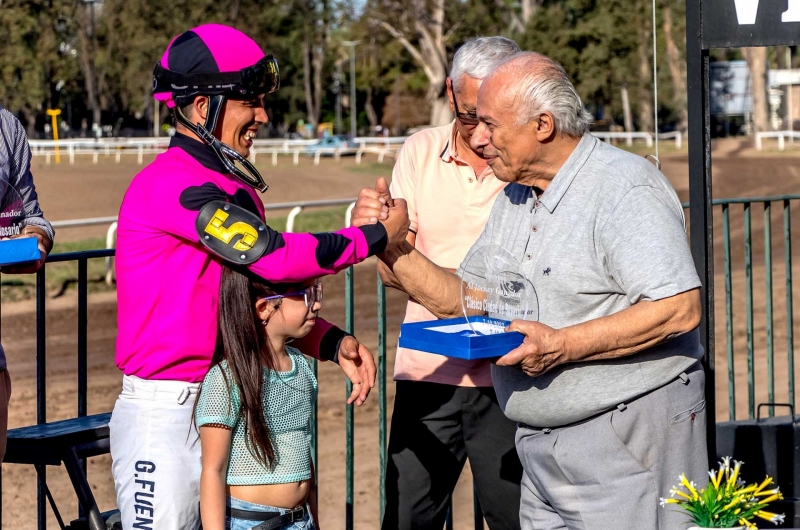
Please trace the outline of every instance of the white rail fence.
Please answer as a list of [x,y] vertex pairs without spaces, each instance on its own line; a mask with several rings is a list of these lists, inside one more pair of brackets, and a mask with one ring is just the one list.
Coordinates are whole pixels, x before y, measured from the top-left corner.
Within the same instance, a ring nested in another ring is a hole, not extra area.
[[784,151],[786,147],[786,143],[785,139],[789,139],[789,144],[793,146],[795,138],[796,139],[800,140],[800,131],[795,131],[786,130],[782,131],[768,131],[756,133],[755,142],[756,149],[759,151],[763,150],[762,140],[776,138],[778,143],[778,148],[780,151]]
[[[98,163],[99,156],[114,157],[116,163],[120,163],[122,155],[136,156],[138,165],[144,164],[144,155],[157,155],[166,150],[169,144],[170,137],[161,138],[115,138],[52,140],[29,140],[33,157],[44,157],[47,164],[58,154],[68,159],[71,166],[75,164],[75,156],[91,156],[94,164]],[[355,155],[357,164],[361,163],[363,155],[369,153],[377,155],[379,163],[387,156],[395,157],[397,152],[407,137],[360,137],[353,140],[358,146],[347,148],[323,147],[313,147],[320,141],[311,140],[255,139],[251,150],[250,161],[255,163],[259,154],[270,155],[273,167],[278,164],[278,155],[292,155],[294,165],[299,164],[299,157],[302,153],[314,158],[314,165],[319,165],[320,157],[326,155],[334,156],[337,160],[343,155]]]
[[[345,215],[343,226],[350,226],[350,214],[355,204],[356,198],[346,198],[342,199],[336,199],[265,204],[264,207],[266,211],[285,210],[290,210],[286,220],[285,233],[293,233],[296,219],[305,209],[313,208],[348,205]],[[54,228],[73,228],[109,224],[106,236],[106,248],[115,248],[118,222],[118,218],[114,216],[73,220],[55,221],[51,223]],[[112,257],[107,257],[105,261],[105,280],[108,285],[113,284],[115,277]]]
[[[592,134],[602,140],[608,142],[612,140],[625,140],[627,146],[632,146],[634,140],[644,140],[648,148],[652,147],[654,135],[649,132],[619,132],[593,131]],[[674,139],[676,149],[682,149],[682,133],[678,130],[665,133],[659,133],[658,140],[667,140]]]
[[[48,165],[57,154],[69,160],[70,165],[74,165],[76,156],[91,156],[93,164],[97,164],[100,156],[113,157],[116,163],[121,163],[121,156],[136,156],[138,165],[144,164],[144,155],[157,155],[166,150],[169,144],[169,137],[161,138],[117,138],[50,140],[29,140],[33,157],[43,157]],[[313,158],[314,165],[319,165],[321,156],[332,156],[338,161],[342,155],[354,155],[356,164],[360,164],[365,154],[375,154],[380,164],[388,157],[396,158],[397,154],[407,137],[358,137],[353,140],[358,147],[316,147],[317,140],[255,139],[251,150],[250,159],[254,164],[260,155],[270,155],[272,166],[277,165],[279,155],[291,156],[294,165],[298,165],[300,155],[304,154]],[[634,140],[645,142],[648,147],[653,146],[653,134],[646,132],[612,132],[596,131],[594,135],[604,141],[623,140],[629,146],[633,145]],[[782,131],[773,133],[759,133],[756,139],[757,148],[761,149],[761,137],[778,137],[779,148],[784,149],[784,135],[791,141],[800,134],[789,131]],[[673,132],[659,134],[659,139],[674,139],[676,149],[682,148],[682,134],[678,130]]]

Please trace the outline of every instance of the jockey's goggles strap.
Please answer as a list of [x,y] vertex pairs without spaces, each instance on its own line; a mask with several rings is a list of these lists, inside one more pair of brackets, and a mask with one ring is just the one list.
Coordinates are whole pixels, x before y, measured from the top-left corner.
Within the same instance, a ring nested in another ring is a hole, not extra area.
[[168,70],[157,63],[154,70],[154,93],[170,92],[178,96],[183,91],[189,92],[240,93],[251,95],[267,94],[276,91],[280,85],[280,78],[278,62],[271,54],[263,58],[256,64],[235,72],[201,73],[181,73]]
[[[176,120],[189,129],[204,142],[209,145],[228,170],[243,182],[263,193],[269,188],[255,166],[229,146],[221,142],[213,133],[225,102],[225,96],[221,95],[209,96],[209,107],[204,125],[195,124],[190,121],[177,106],[173,109]],[[236,166],[237,161],[243,169]]]

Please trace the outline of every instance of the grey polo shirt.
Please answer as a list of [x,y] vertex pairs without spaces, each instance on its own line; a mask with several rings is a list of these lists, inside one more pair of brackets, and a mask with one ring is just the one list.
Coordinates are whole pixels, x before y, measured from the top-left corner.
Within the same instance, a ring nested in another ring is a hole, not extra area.
[[[520,260],[522,274],[533,283],[539,302],[539,321],[551,327],[562,328],[619,312],[641,301],[664,299],[700,286],[687,241],[684,218],[679,199],[664,175],[645,159],[608,145],[587,133],[542,195],[537,197],[531,187],[510,183],[496,200],[484,231],[465,259],[466,264],[474,252],[485,245],[500,245]],[[668,383],[703,356],[697,330],[638,353],[613,360],[566,364],[538,377],[529,377],[517,368],[492,366],[493,382],[502,407],[510,419],[537,427],[554,427],[573,423],[603,412]],[[466,279],[462,265],[457,273]]]

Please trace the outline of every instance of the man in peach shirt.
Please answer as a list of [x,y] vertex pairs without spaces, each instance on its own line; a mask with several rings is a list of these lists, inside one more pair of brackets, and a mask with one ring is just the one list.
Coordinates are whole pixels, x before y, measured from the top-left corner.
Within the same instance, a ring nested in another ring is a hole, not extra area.
[[[466,361],[398,347],[395,364],[396,395],[390,434],[386,480],[386,507],[382,530],[441,530],[445,521],[448,504],[465,462],[469,458],[481,506],[491,530],[518,529],[521,468],[514,445],[515,424],[504,416],[493,389],[488,361]],[[482,81],[498,64],[520,51],[514,41],[501,37],[486,37],[470,40],[456,52],[450,77],[447,81],[448,94],[456,119],[449,125],[424,130],[410,137],[402,148],[393,171],[391,197],[406,199],[411,223],[408,241],[437,265],[454,271],[482,232],[496,197],[506,184],[497,180],[479,150],[470,149],[470,138],[478,122],[476,115],[477,95]],[[410,298],[404,322],[435,320],[435,316]],[[390,271],[380,261],[379,270],[385,284],[402,290]]]

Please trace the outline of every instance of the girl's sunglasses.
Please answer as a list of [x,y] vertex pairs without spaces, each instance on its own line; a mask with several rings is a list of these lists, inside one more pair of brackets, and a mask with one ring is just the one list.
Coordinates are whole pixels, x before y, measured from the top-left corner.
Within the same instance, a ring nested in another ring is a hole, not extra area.
[[322,302],[323,298],[323,285],[318,283],[308,287],[301,291],[294,292],[262,298],[262,300],[266,300],[281,299],[286,297],[299,296],[303,296],[305,301],[306,306],[312,310],[317,302]]

